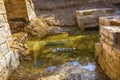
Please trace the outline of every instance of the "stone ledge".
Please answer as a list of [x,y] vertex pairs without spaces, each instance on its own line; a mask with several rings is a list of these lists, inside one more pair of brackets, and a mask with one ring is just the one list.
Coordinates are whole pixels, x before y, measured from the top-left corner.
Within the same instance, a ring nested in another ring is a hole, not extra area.
[[88,10],[76,11],[76,17],[79,28],[81,28],[81,30],[83,30],[88,27],[95,27],[99,26],[99,17],[105,16],[109,16],[114,14],[115,12],[115,10],[111,8],[104,8],[102,9],[92,9]]
[[120,26],[120,16],[118,15],[112,15],[114,16],[110,16],[100,17],[99,20],[100,27],[103,26]]

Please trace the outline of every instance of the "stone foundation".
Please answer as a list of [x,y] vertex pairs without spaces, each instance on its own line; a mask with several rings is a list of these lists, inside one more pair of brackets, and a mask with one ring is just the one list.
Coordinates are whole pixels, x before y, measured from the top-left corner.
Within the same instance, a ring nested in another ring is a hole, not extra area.
[[[119,80],[120,78],[120,62],[119,64],[120,60],[120,31],[119,20],[119,16],[108,16],[106,17],[101,17],[100,20],[100,43],[96,43],[95,46],[96,50],[96,54],[95,55],[98,62],[103,70],[111,79],[112,80]],[[115,24],[111,24],[112,21],[113,23],[113,20]],[[117,26],[116,24],[117,22]]]
[[10,42],[12,42],[13,41],[11,35],[10,28],[8,24],[6,13],[6,10],[5,9],[3,0],[0,0],[0,80],[7,80],[8,77],[13,70],[15,70],[15,67],[16,69],[19,63],[19,54],[18,56],[17,52],[11,50],[10,47]]
[[110,15],[113,15],[115,12],[115,10],[110,8],[106,8],[102,9],[94,9],[86,10],[76,11],[76,17],[78,25],[81,30],[84,30],[85,28],[94,27],[98,27],[99,25],[99,17]]

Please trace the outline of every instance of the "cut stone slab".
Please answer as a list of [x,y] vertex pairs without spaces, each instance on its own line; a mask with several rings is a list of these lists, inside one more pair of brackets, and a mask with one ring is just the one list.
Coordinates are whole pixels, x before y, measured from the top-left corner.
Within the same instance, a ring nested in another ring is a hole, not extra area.
[[99,26],[99,17],[105,16],[109,16],[114,14],[116,10],[115,10],[111,8],[105,8],[101,9],[92,9],[86,10],[76,11],[76,15],[77,23],[80,29],[83,30],[86,28],[95,27]]

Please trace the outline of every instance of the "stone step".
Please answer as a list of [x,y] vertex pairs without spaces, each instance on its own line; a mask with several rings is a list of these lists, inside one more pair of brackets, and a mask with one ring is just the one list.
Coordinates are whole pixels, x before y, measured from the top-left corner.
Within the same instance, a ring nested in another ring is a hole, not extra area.
[[109,16],[114,14],[115,12],[115,10],[111,8],[104,8],[102,9],[92,9],[86,10],[76,11],[76,17],[79,28],[81,28],[81,30],[83,30],[88,27],[98,27],[99,25],[99,17],[105,16]]

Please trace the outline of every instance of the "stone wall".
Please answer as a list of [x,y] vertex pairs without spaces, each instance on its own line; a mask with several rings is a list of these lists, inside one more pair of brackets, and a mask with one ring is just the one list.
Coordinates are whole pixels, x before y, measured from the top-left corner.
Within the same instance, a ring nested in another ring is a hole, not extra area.
[[112,80],[120,80],[120,62],[119,64],[120,58],[120,16],[116,16],[118,15],[114,16],[111,16],[101,17],[99,21],[100,23],[100,29],[99,34],[100,32],[100,41],[98,44],[97,42],[95,46],[96,48],[96,58],[98,62],[103,70],[111,79]]
[[25,0],[4,0],[7,13],[8,19],[9,20],[20,20],[29,21],[27,13],[26,5]]
[[19,57],[17,53],[17,52],[12,51],[10,48],[10,42],[12,42],[12,39],[9,25],[7,19],[6,12],[3,0],[0,0],[0,80],[6,80],[7,79],[9,75],[12,71],[13,70],[18,66],[19,62]]
[[33,7],[32,0],[4,0],[5,2],[6,11],[7,11],[8,20],[15,20],[22,21],[20,20],[24,21],[28,21],[32,19],[34,16],[35,18],[34,8]]
[[11,32],[14,33],[24,31],[24,27],[26,27],[27,23],[32,19],[35,17],[36,17],[34,10],[34,6],[32,2],[32,0],[3,0],[5,1],[5,5],[7,13],[8,20],[10,25]]

